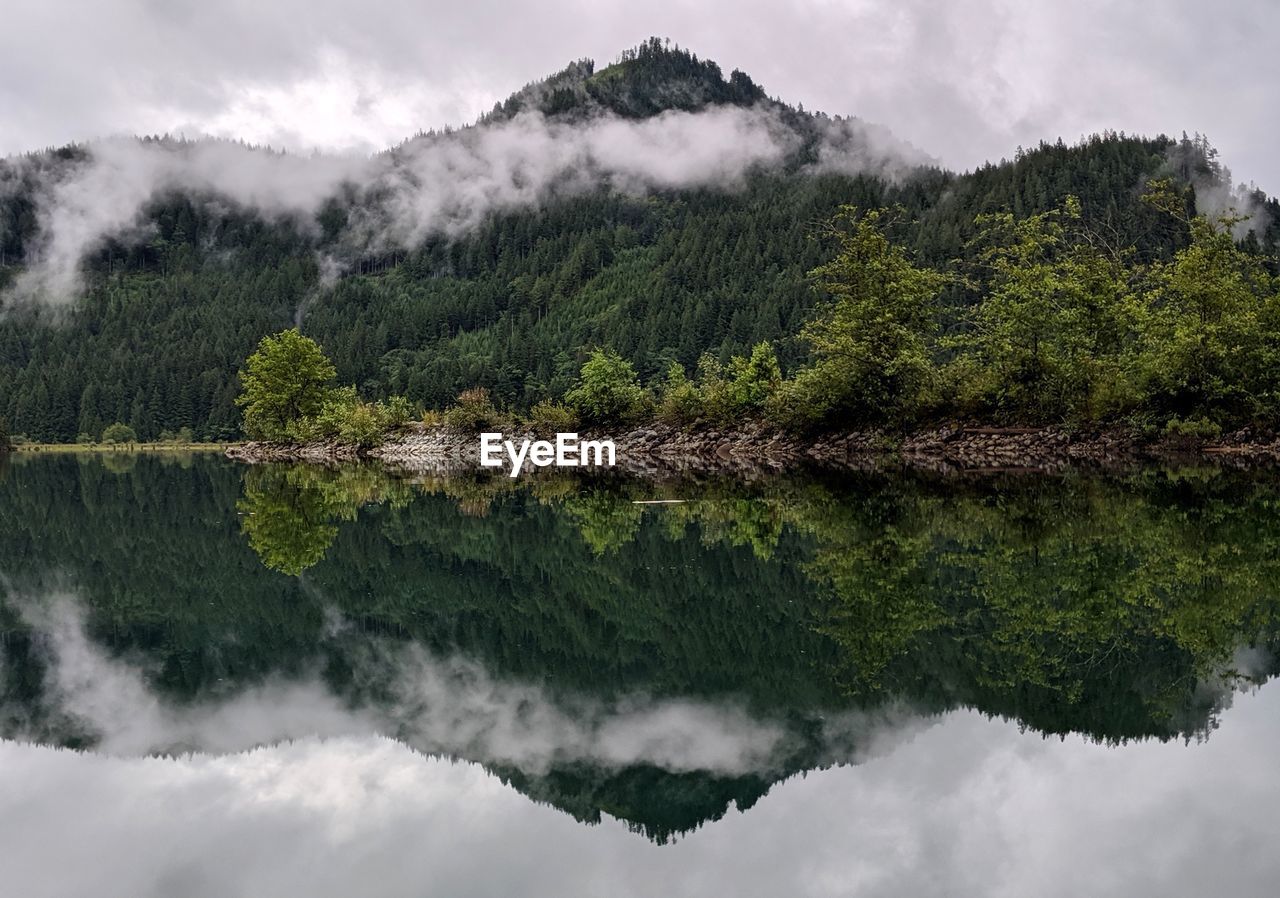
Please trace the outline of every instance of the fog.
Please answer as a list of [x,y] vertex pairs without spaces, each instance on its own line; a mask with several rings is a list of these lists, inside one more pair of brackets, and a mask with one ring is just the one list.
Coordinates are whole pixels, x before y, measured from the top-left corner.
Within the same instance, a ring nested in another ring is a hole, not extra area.
[[[316,212],[341,193],[357,200],[343,243],[348,254],[416,246],[430,236],[464,234],[495,211],[536,206],[555,196],[569,196],[600,189],[638,195],[654,190],[700,187],[734,190],[751,170],[776,168],[798,148],[800,137],[782,122],[775,107],[758,108],[720,107],[697,112],[670,112],[640,121],[609,114],[570,124],[553,121],[535,112],[456,131],[420,135],[387,153],[372,155],[293,155],[221,140],[145,140],[115,138],[87,144],[88,161],[69,167],[37,166],[37,160],[14,160],[12,164],[33,173],[39,237],[15,289],[18,295],[64,304],[77,296],[81,263],[109,237],[130,245],[150,239],[146,204],[177,190],[203,203],[234,205],[272,220],[286,217],[314,233]],[[852,120],[824,121],[815,170],[899,177],[930,159],[885,131]],[[332,279],[341,269],[331,257],[320,260]]]

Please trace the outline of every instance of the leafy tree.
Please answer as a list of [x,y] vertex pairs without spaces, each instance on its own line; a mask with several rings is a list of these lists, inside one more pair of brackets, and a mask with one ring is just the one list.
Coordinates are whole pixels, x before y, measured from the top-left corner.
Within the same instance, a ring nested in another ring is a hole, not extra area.
[[961,354],[948,372],[963,409],[1033,424],[1066,419],[1097,420],[1133,402],[1132,371],[1134,352],[1135,301],[1128,289],[1128,272],[1117,255],[1109,255],[1095,235],[1081,231],[1081,208],[1078,199],[1070,196],[1062,208],[1017,219],[1010,212],[979,216],[970,271],[971,282],[981,290],[981,298],[970,307],[966,330],[946,343]]
[[111,444],[137,443],[138,438],[134,428],[119,422],[106,426],[101,437],[101,442]]
[[[1213,220],[1201,215],[1189,219],[1190,244],[1170,261],[1156,266],[1151,276],[1153,284],[1146,307],[1141,365],[1149,405],[1158,411],[1179,416],[1235,421],[1275,415],[1280,409],[1280,351],[1277,347],[1280,321],[1280,284],[1266,269],[1262,258],[1244,251],[1234,240],[1231,229],[1244,219],[1229,215]],[[1154,203],[1177,214],[1168,182],[1153,182],[1150,197]]]
[[247,360],[240,374],[242,390],[235,403],[242,408],[245,434],[255,439],[280,440],[292,437],[291,425],[301,420],[318,416],[329,397],[336,377],[336,369],[315,341],[293,329],[262,338],[257,349]]
[[903,247],[892,244],[884,232],[886,213],[874,210],[861,214],[854,208],[846,206],[828,228],[839,249],[834,260],[811,271],[811,276],[832,299],[800,333],[810,346],[812,359],[777,393],[776,410],[785,421],[801,424],[846,425],[908,419],[930,401],[935,381],[931,339],[936,329],[936,299],[947,281],[943,274],[914,265]]
[[645,413],[649,400],[648,395],[641,386],[634,367],[613,350],[598,349],[594,351],[582,367],[580,379],[575,387],[566,394],[566,402],[578,412],[585,421],[595,424],[624,424],[636,420]]

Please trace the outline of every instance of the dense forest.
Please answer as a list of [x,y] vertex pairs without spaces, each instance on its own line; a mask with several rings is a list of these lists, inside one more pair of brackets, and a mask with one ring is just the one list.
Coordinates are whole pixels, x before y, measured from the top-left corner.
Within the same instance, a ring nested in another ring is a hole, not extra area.
[[[714,63],[652,40],[599,71],[587,60],[520,91],[467,130],[415,137],[378,160],[392,174],[368,190],[346,183],[309,214],[269,214],[202,185],[167,184],[144,198],[141,216],[86,247],[73,294],[51,303],[22,291],[25,276],[51,257],[48,196],[95,164],[95,145],[62,148],[0,162],[0,411],[10,433],[48,442],[98,438],[111,423],[125,424],[144,441],[187,428],[196,438],[225,439],[242,435],[236,372],[262,336],[296,325],[322,345],[341,380],[369,400],[401,395],[425,407],[443,407],[468,388],[485,388],[497,405],[523,409],[570,392],[591,350],[616,351],[647,385],[667,380],[674,363],[692,374],[706,358],[725,366],[766,340],[788,376],[813,359],[804,328],[831,295],[809,277],[841,252],[840,235],[824,225],[846,207],[896,210],[884,230],[912,265],[946,275],[931,296],[940,341],[932,351],[947,357],[974,327],[973,311],[994,288],[1000,271],[979,236],[1002,214],[1013,224],[1071,206],[1080,230],[1104,239],[1137,267],[1163,265],[1193,244],[1196,213],[1215,221],[1228,196],[1254,218],[1231,225],[1237,247],[1271,277],[1280,233],[1280,205],[1258,193],[1232,194],[1230,179],[1204,138],[1141,138],[1112,133],[1018,150],[1014,157],[959,175],[893,150],[877,155],[862,123],[803,111],[771,98],[741,71],[726,79]],[[535,118],[570,135],[594,122],[663,122],[673,114],[706,115],[719,109],[764,114],[786,153],[748,165],[732,183],[659,185],[636,191],[603,178],[596,186],[548,190],[533,202],[496,205],[463,228],[415,233],[396,241],[364,239],[394,208],[394,178],[410,179],[409,160]],[[1182,207],[1180,216],[1142,199],[1152,179],[1164,179]],[[186,142],[162,138],[145,142],[149,153],[180,158],[203,150]]]

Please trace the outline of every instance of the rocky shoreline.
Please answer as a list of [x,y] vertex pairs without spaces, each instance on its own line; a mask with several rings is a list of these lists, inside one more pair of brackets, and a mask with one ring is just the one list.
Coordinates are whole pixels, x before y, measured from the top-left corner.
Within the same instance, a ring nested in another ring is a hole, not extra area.
[[[635,473],[763,472],[818,468],[862,470],[901,467],[942,472],[1060,471],[1072,468],[1123,468],[1151,461],[1210,461],[1237,467],[1280,463],[1280,437],[1243,431],[1213,442],[1194,444],[1144,441],[1125,431],[1074,432],[1052,427],[991,427],[949,424],[905,435],[877,431],[841,433],[805,438],[753,424],[737,428],[679,428],[656,423],[618,434],[584,434],[584,438],[613,439],[617,448],[617,468]],[[420,425],[378,446],[363,450],[336,442],[300,445],[248,442],[228,449],[226,456],[249,463],[286,462],[333,463],[367,458],[378,459],[390,467],[419,472],[447,472],[479,469],[479,438],[473,433]],[[507,432],[507,439],[536,438],[531,432]]]

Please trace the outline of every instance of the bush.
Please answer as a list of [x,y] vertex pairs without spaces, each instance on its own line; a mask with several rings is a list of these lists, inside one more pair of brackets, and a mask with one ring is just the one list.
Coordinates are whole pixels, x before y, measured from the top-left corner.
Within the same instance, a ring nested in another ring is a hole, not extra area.
[[393,396],[384,403],[380,404],[379,413],[386,429],[402,429],[417,416],[417,410],[413,403],[405,396]]
[[378,405],[372,403],[358,402],[349,408],[339,427],[337,436],[342,443],[365,448],[377,445],[381,440],[386,429],[381,411]]
[[665,379],[660,388],[660,399],[657,410],[657,417],[664,423],[675,426],[693,423],[706,414],[706,404],[703,396],[697,385],[688,379],[682,365],[677,362],[672,362],[667,371]]
[[551,400],[543,400],[532,407],[526,419],[529,428],[538,436],[548,436],[558,433],[575,431],[578,425],[578,419],[574,411],[566,406]]
[[94,441],[91,435],[87,433],[82,432],[77,435],[75,442],[80,445],[88,445],[93,443]]
[[461,392],[455,404],[443,413],[444,422],[451,428],[464,431],[479,431],[498,424],[500,416],[490,397],[488,390],[479,386]]
[[137,441],[137,436],[135,431],[129,426],[119,422],[106,426],[101,437],[101,442],[111,444],[133,443]]
[[1222,430],[1221,426],[1203,417],[1183,419],[1175,417],[1167,422],[1163,430],[1163,437],[1171,445],[1183,448],[1196,448],[1203,444],[1220,438]]
[[652,408],[652,399],[641,386],[633,366],[613,350],[595,350],[582,368],[578,384],[565,395],[566,402],[575,409],[584,421],[594,424],[624,424],[633,422],[645,416]]

